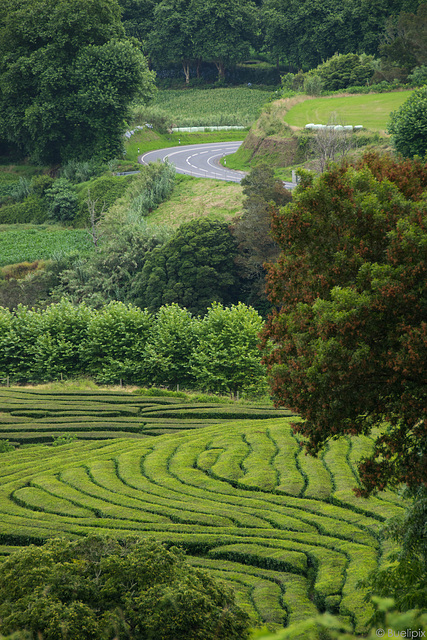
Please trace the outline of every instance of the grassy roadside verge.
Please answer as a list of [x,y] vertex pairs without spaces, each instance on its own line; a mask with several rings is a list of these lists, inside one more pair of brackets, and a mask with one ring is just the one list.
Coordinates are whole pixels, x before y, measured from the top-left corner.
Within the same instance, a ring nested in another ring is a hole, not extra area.
[[240,184],[218,180],[199,178],[177,174],[174,191],[168,200],[164,202],[148,216],[147,220],[151,223],[176,228],[182,224],[201,217],[211,220],[219,220],[223,222],[229,222],[235,217],[241,215],[243,208],[243,193]]

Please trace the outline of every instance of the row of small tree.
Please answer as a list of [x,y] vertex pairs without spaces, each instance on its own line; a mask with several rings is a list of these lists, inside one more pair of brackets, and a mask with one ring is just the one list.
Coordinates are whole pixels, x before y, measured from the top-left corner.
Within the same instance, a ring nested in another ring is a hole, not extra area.
[[92,377],[100,383],[154,384],[202,389],[210,391],[236,394],[241,391],[252,393],[265,391],[265,372],[257,344],[263,321],[256,311],[242,303],[225,309],[219,302],[212,304],[204,318],[194,317],[186,310],[175,304],[164,306],[154,316],[146,310],[114,301],[100,310],[95,310],[83,304],[75,305],[64,299],[60,303],[51,305],[41,312],[21,306],[14,313],[0,307],[0,377],[8,377],[13,382],[43,382],[84,375]]

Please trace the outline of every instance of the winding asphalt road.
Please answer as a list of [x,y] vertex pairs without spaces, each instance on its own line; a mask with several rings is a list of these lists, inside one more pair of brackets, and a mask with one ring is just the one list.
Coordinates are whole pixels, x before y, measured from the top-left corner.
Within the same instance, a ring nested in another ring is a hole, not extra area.
[[220,164],[220,159],[227,155],[235,152],[243,142],[241,140],[236,142],[226,142],[189,145],[184,145],[148,152],[138,157],[138,161],[143,164],[159,160],[163,161],[168,160],[175,166],[177,172],[190,175],[196,177],[209,178],[236,182],[240,182],[246,173],[239,171],[229,170]]
[[[220,160],[226,155],[234,153],[242,143],[242,141],[224,142],[177,146],[148,152],[138,157],[138,163],[145,164],[158,160],[165,161],[166,159],[174,165],[177,172],[197,177],[216,179],[235,182],[239,183],[245,175],[245,172],[228,169],[220,164]],[[287,189],[294,189],[298,184],[291,182],[282,182]]]

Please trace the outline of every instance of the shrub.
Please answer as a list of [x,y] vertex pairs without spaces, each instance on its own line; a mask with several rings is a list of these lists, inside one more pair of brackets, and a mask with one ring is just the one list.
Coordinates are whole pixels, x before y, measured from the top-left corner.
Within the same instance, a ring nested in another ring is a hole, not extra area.
[[52,187],[46,191],[45,195],[48,205],[48,216],[53,220],[59,222],[64,222],[72,220],[77,212],[78,202],[78,196],[71,182],[65,178],[61,178],[56,180]]
[[304,92],[312,96],[318,96],[321,94],[323,87],[323,81],[319,76],[315,75],[307,75],[304,81]]
[[32,546],[17,552],[4,562],[0,568],[1,631],[8,633],[20,628],[28,628],[36,638],[40,634],[47,640],[73,638],[86,640],[114,638],[161,638],[165,640],[245,640],[248,636],[248,616],[236,606],[233,592],[221,582],[217,582],[206,573],[193,568],[185,562],[183,553],[174,547],[168,549],[156,542],[127,538],[120,543],[113,539],[92,535],[73,542],[55,539],[40,548]]
[[315,69],[311,71],[309,75],[317,75],[323,80],[325,90],[333,90],[344,89],[352,85],[360,85],[367,84],[373,74],[373,69],[372,64],[373,60],[373,56],[359,55],[351,53],[347,54],[337,54],[320,65]]
[[119,198],[123,196],[131,181],[134,180],[135,176],[116,177],[107,175],[92,179],[78,187],[78,197],[79,203],[78,208],[78,212],[75,223],[88,220],[88,204],[89,198],[94,204],[95,216],[98,220],[102,212],[106,212]]
[[0,224],[31,223],[41,223],[45,221],[47,217],[47,210],[45,201],[36,195],[31,195],[22,202],[6,205],[0,208]]
[[53,185],[54,179],[48,175],[42,174],[44,175],[34,176],[31,181],[30,188],[31,193],[40,198],[44,197],[46,190],[50,189]]
[[413,85],[418,86],[422,86],[427,84],[427,65],[421,65],[423,66],[416,67],[408,77],[408,79]]
[[414,91],[406,101],[401,106],[397,111],[391,113],[391,119],[387,130],[392,134],[393,142],[397,152],[406,157],[412,157],[416,155],[423,157],[427,150],[427,85]]

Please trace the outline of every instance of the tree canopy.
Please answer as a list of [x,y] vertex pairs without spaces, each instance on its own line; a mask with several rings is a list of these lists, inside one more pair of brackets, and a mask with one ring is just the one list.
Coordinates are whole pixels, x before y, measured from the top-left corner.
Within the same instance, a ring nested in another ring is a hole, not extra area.
[[171,239],[162,246],[150,252],[141,271],[135,278],[133,283],[134,303],[155,313],[162,305],[175,303],[187,308],[189,312],[196,315],[205,313],[209,305],[213,302],[228,304],[235,302],[237,277],[234,259],[236,252],[236,244],[229,231],[227,224],[221,222],[200,219],[181,225]]
[[307,449],[315,453],[331,438],[344,434],[367,434],[375,427],[381,427],[372,456],[361,463],[360,470],[364,493],[402,482],[412,486],[427,482],[427,286],[427,222],[425,204],[422,194],[427,185],[427,164],[366,155],[356,166],[337,166],[318,177],[304,176],[291,204],[275,213],[273,221],[274,236],[283,250],[278,262],[270,267],[268,278],[269,296],[276,308],[265,325],[264,340],[274,342],[266,361],[276,404],[289,406],[305,419],[295,430],[308,439]]
[[248,616],[235,605],[233,592],[222,583],[216,581],[205,572],[193,568],[185,562],[184,554],[175,547],[168,549],[156,542],[127,537],[122,542],[105,537],[92,535],[72,542],[61,539],[51,540],[41,547],[29,546],[11,555],[0,567],[0,630],[4,633],[11,633],[20,629],[29,630],[34,638],[42,636],[44,640],[64,640],[68,638],[78,638],[82,640],[106,640],[114,637],[120,640],[147,640],[154,637],[165,640],[244,640],[248,635]]
[[1,137],[39,161],[58,162],[66,159],[96,156],[107,158],[113,157],[121,150],[125,119],[130,101],[136,97],[147,98],[153,90],[153,77],[141,52],[125,36],[119,6],[115,0],[5,0],[0,11],[0,131]]
[[416,155],[423,156],[427,153],[427,85],[414,91],[398,110],[392,113],[390,122],[388,126],[388,131],[392,134],[393,142],[397,152],[407,157],[412,157]]

